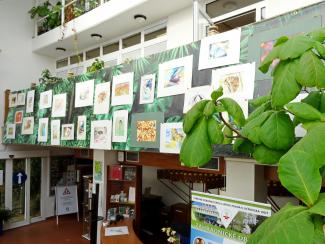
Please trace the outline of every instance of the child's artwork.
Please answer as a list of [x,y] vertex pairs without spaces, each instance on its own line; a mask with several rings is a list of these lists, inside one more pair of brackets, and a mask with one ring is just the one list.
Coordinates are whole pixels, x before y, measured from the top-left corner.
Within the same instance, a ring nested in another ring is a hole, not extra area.
[[51,123],[51,145],[60,145],[60,133],[61,125],[60,120],[52,120]]
[[109,113],[110,103],[110,82],[104,82],[106,83],[101,83],[96,85],[95,89],[94,106],[94,114],[105,114]]
[[34,132],[34,117],[27,117],[23,118],[22,130],[22,134],[25,135],[32,135]]
[[74,140],[74,124],[64,124],[62,125],[61,140]]
[[104,167],[104,163],[101,161],[95,160],[93,164],[93,175],[94,183],[99,183],[99,184],[103,183],[103,178],[104,174],[103,173]]
[[187,56],[182,58],[176,59],[163,63],[159,65],[159,74],[157,94],[158,97],[173,96],[171,95],[185,94],[186,90],[190,88],[192,84],[192,71],[193,55]]
[[27,92],[27,100],[26,109],[26,113],[32,113],[34,110],[34,104],[35,90],[31,90]]
[[133,100],[133,84],[134,74],[135,73],[131,72],[130,73],[120,74],[122,75],[113,76],[112,89],[112,105],[114,106],[119,105],[123,105],[132,104]]
[[40,96],[39,109],[42,109],[51,108],[52,104],[52,90],[50,90],[40,93]]
[[180,151],[183,141],[185,137],[185,132],[184,134],[182,123],[163,123],[162,125],[161,123],[160,138],[160,152],[167,153],[180,153]]
[[39,119],[38,136],[38,142],[47,142],[48,136],[48,123],[49,119],[47,118],[41,118]]
[[126,142],[127,140],[128,119],[128,110],[118,110],[120,111],[115,111],[113,114],[113,124],[112,141],[115,142]]
[[17,93],[10,93],[9,96],[9,105],[10,109],[12,107],[16,107],[17,105]]
[[66,115],[66,107],[67,97],[67,93],[62,93],[64,94],[58,94],[53,96],[52,116],[53,117],[65,117]]
[[199,87],[194,87],[187,90],[185,94],[184,102],[183,113],[187,113],[196,103],[202,100],[208,99],[209,101],[211,98],[211,94],[213,90],[211,86],[201,86]]
[[81,107],[92,106],[93,104],[94,86],[94,80],[88,80],[88,81],[76,83],[75,88],[75,107]]
[[6,129],[6,135],[7,139],[15,139],[15,133],[16,125],[14,124],[7,124]]
[[137,142],[152,142],[156,141],[157,135],[157,121],[155,120],[141,120],[136,122],[136,128]]
[[17,106],[21,105],[23,106],[25,105],[26,97],[26,93],[24,92],[19,92],[17,95]]
[[99,120],[95,121],[91,121],[91,134],[90,147],[93,149],[97,149],[110,150],[111,148],[111,139],[112,121],[110,120]]
[[228,65],[231,64],[239,63],[240,53],[240,43],[241,29],[240,28],[232,30],[223,33],[210,36],[202,39],[201,42],[199,61],[199,70]]
[[16,124],[21,124],[23,120],[23,111],[16,111],[15,114],[15,121],[14,119],[15,123]]
[[84,115],[80,116],[78,116],[77,127],[77,140],[86,140],[86,136],[87,122],[87,117]]
[[149,74],[151,75],[146,75],[141,77],[140,94],[139,104],[146,104],[153,103],[155,94],[155,74]]

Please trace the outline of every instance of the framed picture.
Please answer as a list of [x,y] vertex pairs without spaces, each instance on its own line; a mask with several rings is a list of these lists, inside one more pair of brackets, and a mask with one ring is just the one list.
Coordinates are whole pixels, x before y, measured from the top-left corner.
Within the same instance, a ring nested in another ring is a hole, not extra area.
[[185,134],[183,130],[183,126],[181,122],[179,123],[165,123],[161,124],[160,131],[160,152],[167,153],[180,153],[180,151],[183,141],[185,137]]
[[95,160],[93,164],[93,175],[94,183],[103,183],[103,177],[104,163],[101,161]]
[[20,111],[16,111],[15,114],[15,124],[21,124],[23,120],[23,111],[22,110]]
[[51,145],[60,145],[60,133],[61,125],[60,120],[52,120],[51,123]]
[[113,114],[113,124],[112,141],[115,142],[126,142],[127,140],[128,121],[128,110],[118,110],[120,111],[115,111]]
[[96,85],[95,89],[94,106],[94,114],[105,114],[109,113],[110,103],[110,82],[104,82],[106,83],[101,83]]
[[212,86],[213,90],[218,89],[220,86],[223,87],[223,91],[224,97],[229,97],[236,98],[240,97],[248,99],[252,99],[254,94],[255,70],[255,63],[240,64],[213,70],[212,73]]
[[196,103],[202,100],[209,99],[211,99],[211,94],[213,90],[211,86],[202,86],[198,87],[194,87],[187,90],[185,94],[184,102],[183,113],[187,113]]
[[239,63],[240,55],[240,45],[241,29],[237,28],[223,33],[210,36],[202,39],[201,42],[200,52],[199,59],[199,70],[228,65],[232,64]]
[[130,73],[120,74],[122,75],[113,76],[112,89],[112,105],[114,106],[119,105],[123,105],[132,104],[133,98],[133,84],[134,74],[135,73],[131,72]]
[[39,119],[38,136],[38,142],[47,142],[48,136],[48,123],[49,119],[47,118],[41,118]]
[[19,105],[23,106],[25,105],[26,97],[26,93],[24,92],[19,92],[17,95],[17,106],[21,106]]
[[173,96],[171,95],[185,94],[186,90],[190,88],[192,84],[192,72],[193,56],[191,55],[182,58],[176,59],[163,63],[159,65],[159,73],[157,95],[158,97]]
[[156,75],[154,74],[150,74],[141,77],[140,91],[140,95],[139,104],[146,104],[153,103],[155,95],[155,79]]
[[80,116],[78,116],[77,127],[77,140],[86,140],[87,124],[87,117],[84,115]]
[[27,92],[27,100],[26,109],[26,113],[33,113],[34,108],[34,104],[35,90],[31,90]]
[[160,124],[164,122],[164,113],[160,112],[154,112],[150,113],[136,113],[132,114],[131,129],[131,147],[159,148],[160,140]]
[[95,121],[91,121],[91,132],[90,147],[93,149],[97,149],[110,150],[111,148],[111,139],[112,121],[110,120],[99,120]]
[[39,109],[42,109],[51,108],[52,104],[52,90],[50,90],[40,93],[40,96]]
[[62,93],[64,94],[58,94],[53,96],[52,116],[53,117],[65,117],[66,115],[66,107],[67,97],[67,93]]
[[17,105],[17,93],[10,93],[9,96],[9,107],[16,107]]
[[34,117],[24,117],[23,119],[22,130],[21,134],[26,135],[32,135],[34,132]]
[[75,107],[81,107],[92,106],[93,104],[94,86],[94,80],[89,80],[87,81],[76,83],[75,88]]
[[61,140],[74,140],[74,124],[62,124]]
[[6,129],[6,135],[7,139],[15,139],[15,135],[16,125],[14,124],[7,124]]

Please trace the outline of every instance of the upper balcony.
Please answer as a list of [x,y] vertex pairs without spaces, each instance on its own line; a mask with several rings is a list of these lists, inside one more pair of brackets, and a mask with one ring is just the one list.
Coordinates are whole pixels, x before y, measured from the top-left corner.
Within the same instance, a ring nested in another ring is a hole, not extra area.
[[[41,18],[35,20],[35,35],[32,42],[32,48],[34,52],[48,56],[58,58],[61,54],[56,51],[56,47],[62,47],[71,53],[97,44],[96,39],[90,37],[92,33],[99,33],[102,37],[101,42],[107,41],[136,29],[152,24],[169,16],[180,10],[192,5],[192,0],[179,0],[175,1],[171,0],[62,0],[61,5],[55,5],[51,13]],[[146,16],[146,21],[137,21],[134,17],[139,14]]]

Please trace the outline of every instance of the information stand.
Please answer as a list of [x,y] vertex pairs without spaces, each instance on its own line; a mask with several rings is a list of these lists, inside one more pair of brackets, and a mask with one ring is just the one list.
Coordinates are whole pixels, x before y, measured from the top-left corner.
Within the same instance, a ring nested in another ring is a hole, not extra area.
[[68,214],[77,213],[77,219],[79,223],[79,215],[78,202],[77,185],[72,185],[70,186],[56,186],[55,189],[55,196],[56,202],[55,200],[56,212],[56,222],[58,226],[58,219],[59,215],[64,215]]

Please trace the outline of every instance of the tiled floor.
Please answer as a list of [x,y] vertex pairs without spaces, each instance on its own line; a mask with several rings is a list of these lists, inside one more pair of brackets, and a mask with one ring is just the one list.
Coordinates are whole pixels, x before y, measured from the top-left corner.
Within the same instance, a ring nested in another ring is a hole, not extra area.
[[56,225],[55,218],[51,218],[47,220],[32,224],[24,227],[8,230],[4,232],[3,236],[0,236],[0,244],[63,244],[67,243],[72,244],[89,244],[89,241],[81,237],[82,233],[82,223],[80,222],[78,223],[75,215],[71,216],[59,216],[59,226]]

